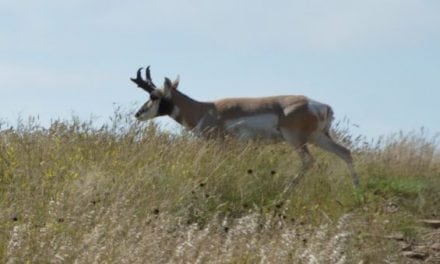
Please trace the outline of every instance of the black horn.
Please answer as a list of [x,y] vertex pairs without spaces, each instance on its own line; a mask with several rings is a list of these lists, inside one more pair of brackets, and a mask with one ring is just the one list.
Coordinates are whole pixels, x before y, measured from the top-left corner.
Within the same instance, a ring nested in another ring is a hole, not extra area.
[[147,92],[150,93],[155,90],[156,87],[151,78],[150,70],[150,66],[149,65],[146,69],[146,79],[144,80],[141,73],[143,68],[142,67],[138,69],[136,78],[130,78],[132,82],[133,81],[135,83],[141,88]]
[[149,65],[146,69],[146,77],[149,82],[150,80],[150,82],[154,87],[155,88],[156,88],[153,82],[152,81],[151,75],[150,72],[150,67]]

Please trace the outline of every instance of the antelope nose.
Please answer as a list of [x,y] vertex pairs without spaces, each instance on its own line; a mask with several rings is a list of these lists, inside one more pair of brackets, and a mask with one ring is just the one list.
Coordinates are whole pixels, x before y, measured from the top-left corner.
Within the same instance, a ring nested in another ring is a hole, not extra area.
[[139,118],[141,114],[138,112],[135,114],[136,119],[137,118]]

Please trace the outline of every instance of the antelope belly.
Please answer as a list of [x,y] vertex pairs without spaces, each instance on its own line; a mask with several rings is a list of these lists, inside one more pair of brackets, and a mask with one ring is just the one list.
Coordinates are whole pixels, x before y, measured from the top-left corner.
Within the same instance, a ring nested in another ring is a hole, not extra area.
[[270,139],[277,139],[281,138],[281,134],[278,128],[278,116],[273,114],[260,114],[262,115],[247,116],[225,121],[225,128],[227,132],[236,136],[241,139],[265,138]]

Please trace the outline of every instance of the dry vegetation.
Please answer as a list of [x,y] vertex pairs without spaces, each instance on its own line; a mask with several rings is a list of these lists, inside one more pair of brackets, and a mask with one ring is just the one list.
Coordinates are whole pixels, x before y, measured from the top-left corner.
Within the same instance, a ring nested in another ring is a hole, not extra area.
[[313,147],[317,162],[293,191],[280,198],[281,193],[300,167],[299,161],[287,144],[267,145],[256,142],[246,144],[227,140],[221,142],[200,140],[184,133],[178,136],[159,131],[154,124],[142,125],[133,121],[130,115],[117,111],[109,124],[96,129],[93,121],[85,122],[76,119],[53,122],[49,128],[41,128],[32,118],[10,129],[0,128],[0,263],[407,263],[440,261],[440,230],[421,224],[419,219],[440,219],[440,158],[437,152],[435,139],[421,133],[396,135],[370,143],[351,138],[348,132],[338,129],[338,137],[353,148],[357,169],[362,179],[362,188],[354,190],[344,162]]

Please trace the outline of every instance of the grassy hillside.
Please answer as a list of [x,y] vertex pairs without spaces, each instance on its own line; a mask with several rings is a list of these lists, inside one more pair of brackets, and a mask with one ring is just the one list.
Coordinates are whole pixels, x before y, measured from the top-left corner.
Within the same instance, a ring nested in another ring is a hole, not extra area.
[[[41,128],[32,118],[11,129],[2,128],[0,134],[0,263],[11,263],[257,263],[393,263],[433,262],[440,260],[440,232],[423,224],[419,219],[440,219],[440,157],[436,151],[435,142],[421,133],[390,136],[373,143],[351,138],[346,130],[335,131],[340,140],[352,148],[363,187],[354,191],[345,164],[334,156],[315,148],[311,148],[317,162],[298,185],[284,197],[280,195],[300,167],[299,160],[287,144],[266,145],[258,142],[240,143],[233,140],[205,141],[184,133],[178,136],[159,131],[154,124],[142,125],[133,121],[130,115],[116,113],[109,125],[96,128],[93,122],[77,120],[53,122],[49,128]],[[408,257],[409,252],[417,252],[418,256]]]

